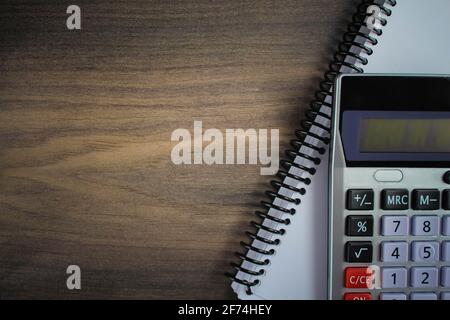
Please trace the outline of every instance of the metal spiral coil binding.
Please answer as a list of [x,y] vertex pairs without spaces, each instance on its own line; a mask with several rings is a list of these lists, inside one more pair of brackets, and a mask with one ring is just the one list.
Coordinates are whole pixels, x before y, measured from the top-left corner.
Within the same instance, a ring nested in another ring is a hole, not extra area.
[[[306,193],[305,188],[301,188],[285,183],[283,179],[287,177],[306,185],[311,184],[311,179],[299,176],[288,171],[292,167],[307,173],[312,176],[316,173],[315,166],[320,165],[321,158],[302,152],[300,148],[305,147],[319,155],[323,155],[326,151],[326,147],[329,143],[331,127],[318,122],[320,118],[331,120],[331,116],[323,111],[322,106],[331,110],[332,104],[326,101],[326,97],[332,94],[335,79],[338,75],[342,67],[346,67],[353,72],[363,73],[363,69],[355,64],[367,65],[368,61],[361,53],[370,55],[374,52],[369,46],[377,46],[378,40],[374,37],[383,34],[381,29],[373,28],[366,33],[360,31],[362,27],[366,27],[365,20],[368,15],[367,11],[370,6],[376,5],[385,16],[390,16],[392,11],[384,5],[396,6],[396,0],[387,0],[381,5],[378,0],[363,0],[359,6],[340,43],[328,70],[325,74],[314,99],[310,104],[310,108],[305,114],[306,120],[301,121],[301,128],[295,131],[296,138],[290,141],[295,150],[286,150],[287,159],[280,162],[281,166],[287,170],[279,170],[278,175],[281,180],[272,180],[270,183],[275,190],[270,190],[265,193],[271,201],[261,201],[261,205],[265,208],[265,212],[255,211],[256,216],[260,218],[260,222],[251,221],[251,225],[257,230],[253,232],[245,232],[253,244],[254,239],[271,246],[279,246],[282,240],[277,237],[282,237],[287,230],[283,228],[277,229],[263,225],[264,220],[269,220],[283,226],[288,226],[291,222],[289,218],[270,215],[268,211],[272,209],[283,215],[296,215],[296,209],[289,209],[273,203],[276,198],[298,205],[301,201],[300,196]],[[263,267],[270,263],[270,259],[258,260],[248,256],[248,252],[252,251],[260,255],[269,256],[275,254],[275,249],[262,249],[243,241],[239,244],[245,248],[246,253],[235,253],[242,262],[246,261],[261,268],[252,270],[234,262],[230,263],[236,273],[226,273],[225,275],[233,281],[246,287],[248,296],[252,294],[252,287],[260,284],[260,279],[250,281],[236,277],[237,272],[242,272],[251,276],[256,277],[263,275],[265,271]],[[298,193],[298,197],[292,198],[279,193],[282,188]],[[260,230],[277,236],[274,240],[258,235]],[[298,156],[309,161],[310,166],[293,162]],[[327,135],[323,136],[311,131],[313,127],[320,129]],[[387,20],[381,17],[377,19],[381,26],[386,26]],[[318,146],[307,141],[307,137],[316,139]],[[364,44],[354,41],[358,37],[365,39]],[[359,54],[352,52],[350,48],[357,48],[361,50]],[[356,63],[350,63],[345,60],[349,57],[353,58]]]

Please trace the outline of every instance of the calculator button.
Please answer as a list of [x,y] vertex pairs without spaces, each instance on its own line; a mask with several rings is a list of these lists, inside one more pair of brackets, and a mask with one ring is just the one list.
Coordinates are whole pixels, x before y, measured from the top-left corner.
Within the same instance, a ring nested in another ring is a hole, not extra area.
[[441,270],[441,286],[443,287],[450,288],[450,267],[442,267]]
[[344,300],[372,300],[372,297],[370,293],[346,293],[344,296]]
[[372,258],[373,252],[372,243],[370,242],[347,242],[345,248],[345,253],[346,261],[349,262],[357,262],[361,263],[363,262],[365,263],[372,262]]
[[407,210],[409,207],[409,191],[406,189],[383,189],[381,195],[381,208],[384,210]]
[[410,298],[412,300],[437,300],[437,296],[435,293],[431,292],[413,292],[415,293],[411,293]]
[[380,296],[380,300],[407,300],[407,298],[406,294],[402,293],[381,293]]
[[371,287],[372,283],[372,275],[373,271],[367,267],[349,267],[345,269],[345,288],[367,288]]
[[445,210],[450,210],[450,189],[448,189],[443,191],[442,204],[442,208]]
[[398,182],[402,181],[403,177],[403,172],[399,170],[390,170],[392,169],[387,170],[381,169],[383,170],[377,170],[374,175],[374,179],[379,182]]
[[435,189],[415,189],[412,193],[412,206],[414,210],[436,210],[440,209],[440,194],[439,190]]
[[434,236],[438,235],[439,225],[439,221],[437,216],[414,216],[412,219],[412,234],[416,236]]
[[441,295],[440,299],[443,300],[450,300],[450,292],[442,292]]
[[449,236],[450,234],[450,216],[444,216],[442,220],[443,225],[442,228],[442,234],[445,236]]
[[412,242],[411,249],[412,261],[421,262],[435,262],[439,260],[439,242],[418,241],[414,241],[416,242]]
[[411,286],[417,288],[434,288],[438,286],[438,269],[433,267],[411,267],[411,273],[410,277]]
[[355,215],[350,215],[352,216],[347,216],[346,221],[346,235],[349,236],[373,236],[373,216]]
[[443,178],[444,183],[449,184],[450,184],[450,171],[448,171],[444,173]]
[[444,261],[450,261],[450,241],[446,241],[442,243],[442,247],[441,260]]
[[386,262],[407,262],[408,258],[407,256],[408,254],[408,244],[405,242],[383,242],[381,245],[381,261]]
[[381,234],[384,236],[404,236],[408,235],[408,217],[406,216],[384,216],[382,217],[381,226]]
[[381,275],[381,286],[383,289],[400,288],[406,288],[407,284],[407,272],[406,268],[393,268],[389,267],[387,268],[382,268]]
[[347,191],[347,210],[374,210],[374,191],[370,189],[352,189]]

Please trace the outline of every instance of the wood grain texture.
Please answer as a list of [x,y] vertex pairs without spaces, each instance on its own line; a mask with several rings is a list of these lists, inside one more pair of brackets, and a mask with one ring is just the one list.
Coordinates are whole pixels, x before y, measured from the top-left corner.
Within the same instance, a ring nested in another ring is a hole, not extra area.
[[[0,8],[0,298],[164,298],[191,299],[234,298],[224,274],[238,245],[270,178],[259,175],[259,167],[248,165],[207,166],[203,165],[173,165],[170,159],[172,131],[178,128],[192,129],[194,120],[202,120],[205,128],[280,128],[282,150],[287,145],[308,103],[355,8],[355,1],[341,0],[167,1],[121,0],[101,1],[74,0],[82,8],[82,31],[68,31],[65,25],[67,1],[23,1],[1,0]],[[66,290],[66,266],[76,264],[82,268],[82,290],[74,292]]]

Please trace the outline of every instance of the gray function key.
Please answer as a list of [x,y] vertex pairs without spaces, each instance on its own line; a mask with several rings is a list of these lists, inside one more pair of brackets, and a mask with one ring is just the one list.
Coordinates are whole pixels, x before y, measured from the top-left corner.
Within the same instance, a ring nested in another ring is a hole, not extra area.
[[438,269],[433,267],[411,267],[410,282],[412,287],[417,288],[434,288],[438,287]]
[[384,236],[404,236],[408,235],[408,217],[406,216],[383,216],[381,220],[381,234]]
[[450,189],[449,189],[442,191],[442,209],[446,210],[450,210]]
[[373,216],[369,215],[350,215],[346,217],[346,236],[373,236],[373,229],[374,221]]
[[437,262],[439,259],[439,242],[419,241],[414,241],[411,246],[412,261],[421,262]]
[[381,286],[383,289],[406,288],[407,284],[407,272],[406,268],[399,268],[390,267],[386,268],[382,268],[381,275]]
[[381,193],[381,208],[384,210],[407,210],[409,207],[409,191],[406,189],[384,189]]
[[437,300],[437,294],[432,292],[412,292],[410,296],[411,300]]
[[402,293],[381,293],[380,296],[380,300],[407,300],[407,298],[406,294]]
[[445,210],[450,210],[450,189],[447,189],[443,191],[442,200],[442,208]]
[[407,242],[385,242],[381,243],[381,261],[386,262],[395,262],[402,263],[407,262],[408,258],[408,246]]
[[372,242],[355,241],[351,241],[346,243],[345,248],[345,259],[347,262],[354,263],[356,262],[361,263],[367,263],[372,262],[373,251]]
[[412,193],[412,208],[415,210],[436,210],[440,209],[440,194],[439,190],[435,189],[415,189]]
[[439,220],[438,216],[425,215],[423,216],[413,216],[412,221],[412,234],[416,236],[434,236],[438,235],[439,231]]
[[351,189],[347,191],[347,210],[374,210],[374,191],[371,189]]

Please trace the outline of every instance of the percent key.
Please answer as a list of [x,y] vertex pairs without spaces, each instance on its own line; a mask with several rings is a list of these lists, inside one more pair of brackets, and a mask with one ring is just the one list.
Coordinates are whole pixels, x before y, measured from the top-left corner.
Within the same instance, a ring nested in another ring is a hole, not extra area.
[[369,215],[351,215],[346,217],[346,236],[373,236],[373,216]]

